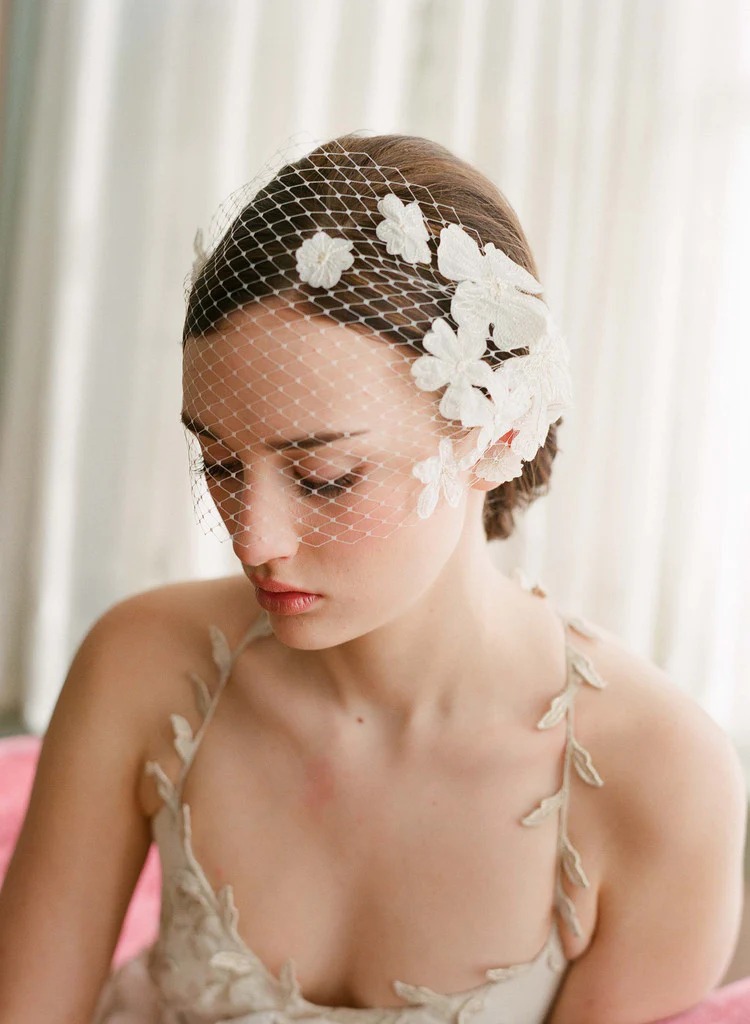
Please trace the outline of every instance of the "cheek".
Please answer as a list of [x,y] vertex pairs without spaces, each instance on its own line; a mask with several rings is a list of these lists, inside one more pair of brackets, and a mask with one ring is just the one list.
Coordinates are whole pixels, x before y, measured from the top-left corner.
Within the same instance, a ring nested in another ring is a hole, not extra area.
[[384,538],[372,535],[353,545],[339,544],[330,546],[336,560],[338,573],[344,573],[348,582],[353,581],[365,599],[380,604],[385,599],[392,600],[400,595],[412,596],[433,582],[451,556],[460,538],[463,519],[462,509],[437,509],[429,519],[398,528],[391,526]]

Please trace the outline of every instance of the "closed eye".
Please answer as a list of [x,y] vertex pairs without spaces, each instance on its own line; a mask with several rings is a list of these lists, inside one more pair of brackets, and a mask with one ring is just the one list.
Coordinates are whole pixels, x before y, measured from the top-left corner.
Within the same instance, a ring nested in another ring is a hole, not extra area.
[[[339,495],[354,486],[361,477],[355,473],[350,473],[331,481],[321,480],[311,477],[294,477],[303,494],[324,497],[331,497]],[[201,455],[197,468],[198,472],[202,472],[207,478],[214,480],[225,480],[236,475],[241,470],[230,465],[221,463],[207,463]]]

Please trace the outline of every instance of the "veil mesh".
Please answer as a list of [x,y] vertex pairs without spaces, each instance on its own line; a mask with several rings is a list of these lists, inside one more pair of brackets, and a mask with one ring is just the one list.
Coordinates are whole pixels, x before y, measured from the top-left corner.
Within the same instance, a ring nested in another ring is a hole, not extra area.
[[241,529],[265,541],[280,534],[311,545],[378,537],[460,505],[473,481],[486,480],[497,486],[518,476],[544,443],[550,426],[571,403],[568,352],[531,272],[457,216],[450,180],[429,186],[408,181],[399,168],[378,162],[359,133],[321,142],[301,133],[291,137],[253,179],[223,202],[205,237],[197,232],[194,264],[185,286],[187,308],[183,336],[183,421],[187,438],[194,506],[201,527],[225,539]]

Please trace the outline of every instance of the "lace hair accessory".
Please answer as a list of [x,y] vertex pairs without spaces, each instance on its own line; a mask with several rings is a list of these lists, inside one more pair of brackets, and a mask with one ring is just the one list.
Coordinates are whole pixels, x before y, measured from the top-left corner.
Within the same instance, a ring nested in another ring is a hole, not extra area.
[[549,427],[571,403],[568,349],[540,295],[541,284],[509,255],[460,221],[441,182],[440,197],[372,158],[361,134],[304,147],[300,136],[292,136],[254,180],[229,197],[213,220],[207,243],[199,230],[195,242],[195,261],[186,286],[187,310],[184,332],[183,421],[187,429],[193,494],[199,522],[225,537],[242,528],[266,539],[281,532],[309,544],[380,537],[460,505],[470,487],[483,480],[497,486],[518,476],[545,442]]

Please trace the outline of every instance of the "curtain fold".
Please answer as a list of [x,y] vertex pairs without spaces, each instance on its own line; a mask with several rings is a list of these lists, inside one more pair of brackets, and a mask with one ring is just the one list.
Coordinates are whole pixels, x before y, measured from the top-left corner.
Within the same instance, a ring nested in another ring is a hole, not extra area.
[[750,217],[750,12],[742,0],[663,0],[499,0],[161,0],[72,0],[41,7],[41,48],[33,69],[25,172],[14,205],[13,260],[4,262],[6,295],[0,448],[3,506],[0,542],[0,710],[19,705],[30,731],[44,731],[73,652],[95,618],[120,597],[170,580],[238,571],[230,549],[194,525],[180,410],[180,339],[184,279],[191,265],[193,235],[231,191],[249,180],[296,130],[327,137],[358,128],[431,136],[473,162],[496,182],[519,214],[537,259],[546,297],[570,344],[576,406],[565,418],[550,493],[528,510],[512,539],[492,548],[498,564],[507,570],[520,563],[545,582],[560,605],[593,618],[659,664],[731,734],[750,768],[750,542],[748,334],[744,297]]

